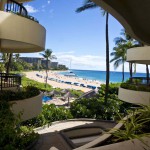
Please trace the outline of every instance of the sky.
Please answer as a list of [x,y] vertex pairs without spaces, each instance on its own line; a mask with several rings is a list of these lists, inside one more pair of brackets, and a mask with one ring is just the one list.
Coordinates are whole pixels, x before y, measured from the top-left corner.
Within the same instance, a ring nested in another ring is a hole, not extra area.
[[[23,4],[27,9],[30,15],[35,17],[39,22],[43,26],[46,28],[46,42],[45,49],[51,49],[56,56],[57,60],[60,64],[64,64],[68,67],[72,69],[93,70],[106,70],[105,64],[106,60],[105,36],[105,18],[102,14],[100,8],[91,9],[80,13],[76,13],[75,10],[83,4],[84,0],[35,0],[31,2],[25,3]],[[115,46],[114,38],[120,36],[121,29],[123,29],[122,25],[114,18],[110,14],[109,19],[109,32],[110,54]],[[21,56],[34,57],[42,57],[37,53],[30,53],[26,54],[21,54]],[[145,65],[137,65],[137,72],[145,72]],[[114,70],[113,62],[112,64],[111,62],[110,67],[110,71],[119,71],[123,70],[121,65],[117,70]],[[129,73],[128,62],[125,66],[125,71]]]

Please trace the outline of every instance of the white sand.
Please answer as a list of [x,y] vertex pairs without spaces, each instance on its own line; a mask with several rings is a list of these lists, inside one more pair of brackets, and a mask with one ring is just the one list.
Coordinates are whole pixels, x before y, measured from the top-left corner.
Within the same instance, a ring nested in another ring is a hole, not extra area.
[[[63,75],[58,74],[58,72],[56,71],[49,71],[48,73],[48,77],[51,78],[52,78],[64,81],[72,82],[72,83],[76,82],[80,84],[84,84],[86,87],[86,85],[90,85],[98,87],[103,83],[95,80],[93,82],[92,80],[88,80],[76,77],[67,77]],[[71,89],[82,90],[83,92],[87,92],[91,90],[91,89],[84,87],[82,87],[74,85],[64,83],[60,83],[55,81],[48,80],[48,84],[49,84],[55,88],[59,88],[66,89]],[[45,71],[33,71],[31,72],[24,72],[26,75],[26,77],[34,80],[40,82],[44,83],[45,81],[45,79],[43,78],[41,78],[37,76],[35,75],[37,74],[44,76],[42,77],[46,76],[46,75]]]

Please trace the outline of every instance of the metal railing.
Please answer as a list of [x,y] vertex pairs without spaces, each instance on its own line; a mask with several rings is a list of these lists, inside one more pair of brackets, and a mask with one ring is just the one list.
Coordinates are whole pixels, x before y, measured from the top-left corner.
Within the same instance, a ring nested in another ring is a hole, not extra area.
[[3,88],[15,87],[19,87],[17,86],[21,85],[21,76],[14,74],[12,74],[0,73],[0,90],[3,90]]
[[150,84],[150,78],[144,77],[133,77],[129,79],[130,83],[133,84],[140,85],[144,85],[149,86]]
[[19,3],[14,0],[7,0],[7,3],[5,7],[5,11],[8,12],[12,12],[19,15],[27,17],[28,15],[28,13],[26,9],[23,5]]

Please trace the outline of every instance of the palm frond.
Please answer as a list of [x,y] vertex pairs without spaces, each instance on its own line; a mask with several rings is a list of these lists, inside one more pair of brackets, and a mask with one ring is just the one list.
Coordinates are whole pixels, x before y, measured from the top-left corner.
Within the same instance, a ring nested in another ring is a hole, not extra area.
[[123,43],[127,41],[121,37],[117,37],[114,39],[115,45],[118,45],[119,43]]
[[114,69],[118,69],[116,68],[120,67],[118,66],[122,64],[122,59],[119,59],[115,61],[114,64]]
[[84,5],[76,9],[76,12],[79,13],[85,10],[94,8],[98,7],[95,3],[90,1],[91,2],[88,2],[84,3]]

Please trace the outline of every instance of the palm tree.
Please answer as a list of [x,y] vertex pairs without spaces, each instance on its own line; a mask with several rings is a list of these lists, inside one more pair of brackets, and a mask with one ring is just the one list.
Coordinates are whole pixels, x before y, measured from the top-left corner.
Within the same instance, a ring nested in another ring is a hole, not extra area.
[[[109,64],[109,38],[108,29],[108,25],[109,13],[104,10],[105,9],[100,8],[102,12],[102,15],[105,16],[106,16],[106,26],[105,31],[106,29],[105,33],[106,31],[106,81],[105,96],[105,103],[107,103],[108,95],[109,85],[110,71],[109,67],[110,69]],[[94,8],[99,7],[99,6],[95,4],[95,3],[90,0],[85,0],[85,1],[82,7],[80,7],[75,11],[77,12],[81,12],[85,10]]]
[[20,61],[20,60],[19,57],[20,59],[20,54],[18,53],[17,52],[14,56],[15,61]]
[[45,89],[47,85],[48,73],[48,61],[53,59],[57,59],[55,55],[52,55],[52,50],[50,49],[46,49],[43,53],[39,53],[46,59],[46,78],[45,82],[46,80],[45,85]]
[[8,61],[6,69],[6,74],[9,74],[10,70],[10,68],[12,60],[13,53],[8,53]]
[[2,59],[6,70],[6,74],[9,74],[10,68],[11,63],[13,54],[11,53],[1,53],[1,61]]
[[132,43],[133,42],[129,41],[125,43],[118,43],[113,49],[113,51],[110,55],[114,57],[110,60],[110,62],[114,62],[114,67],[116,70],[119,66],[120,65],[122,64],[122,83],[124,80],[124,65],[126,61],[127,48],[128,49],[132,47]]
[[[115,56],[114,57],[110,62],[116,61],[114,62],[114,66],[115,70],[120,64],[123,64],[122,72],[123,76],[122,81],[124,81],[124,62],[126,61],[126,57],[127,49],[135,47],[139,47],[142,46],[142,43],[132,38],[125,30],[126,29],[122,29],[120,35],[121,33],[122,37],[117,37],[114,39],[115,43],[116,46],[112,49],[115,51],[111,53],[111,56]],[[130,77],[132,83],[132,73],[133,63],[129,63]],[[134,63],[134,72],[136,72],[136,63]],[[119,54],[118,52],[119,50]]]

